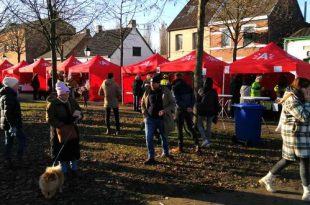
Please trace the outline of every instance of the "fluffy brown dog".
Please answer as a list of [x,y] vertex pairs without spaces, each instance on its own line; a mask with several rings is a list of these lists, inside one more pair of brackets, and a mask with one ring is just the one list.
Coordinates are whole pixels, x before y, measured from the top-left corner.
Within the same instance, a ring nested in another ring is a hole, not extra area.
[[57,167],[47,167],[45,171],[40,177],[39,181],[39,185],[43,195],[48,199],[52,198],[55,195],[57,191],[62,192],[62,188],[64,181],[64,175],[62,171],[60,166],[55,166]]

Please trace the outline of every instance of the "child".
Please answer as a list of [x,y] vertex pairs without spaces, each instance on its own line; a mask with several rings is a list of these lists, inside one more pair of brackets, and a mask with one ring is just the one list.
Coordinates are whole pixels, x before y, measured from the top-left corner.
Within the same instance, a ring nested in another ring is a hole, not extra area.
[[88,89],[84,86],[80,88],[80,91],[82,99],[84,103],[84,107],[88,108],[87,107],[87,102],[89,99],[89,93]]

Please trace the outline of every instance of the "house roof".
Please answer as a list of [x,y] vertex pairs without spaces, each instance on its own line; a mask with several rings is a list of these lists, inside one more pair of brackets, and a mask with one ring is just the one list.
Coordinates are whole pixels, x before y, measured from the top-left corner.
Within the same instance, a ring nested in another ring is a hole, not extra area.
[[294,38],[305,37],[309,37],[310,39],[310,28],[308,24],[308,27],[305,27],[292,34],[289,38]]
[[[86,43],[91,39],[91,36],[86,32],[84,33],[82,33],[76,34],[70,37],[70,39],[64,43],[63,47],[64,49],[63,54],[64,58],[68,58],[74,51],[74,50],[79,48],[82,47],[82,53]],[[51,58],[51,51],[46,52],[48,53],[46,53],[39,57],[42,58]],[[57,53],[57,58],[60,58],[60,56],[58,52]],[[84,54],[83,52],[83,56],[84,56]],[[81,45],[82,44],[84,45]]]
[[[260,0],[259,2],[257,1],[247,1],[250,2],[248,3],[253,2],[253,11],[252,12],[252,7],[250,12],[247,13],[251,14],[250,13],[254,15],[255,16],[246,16],[249,17],[263,16],[267,15],[268,16],[272,12],[274,7],[275,7],[279,0]],[[221,5],[215,15],[213,16],[212,21],[213,22],[221,21],[222,20],[221,16],[227,16],[226,10],[227,11],[228,10],[231,12],[232,16],[237,16],[237,12],[235,15],[233,11],[236,11],[238,7],[237,1],[233,0],[226,0],[225,2],[227,9],[222,9],[224,5],[224,3]],[[250,6],[252,6],[251,4],[247,4]]]
[[[186,5],[176,17],[168,27],[167,30],[168,31],[178,30],[186,28],[193,28],[197,27],[197,22],[198,4],[198,0],[190,0]],[[212,17],[215,13],[218,7],[218,0],[209,0],[205,7],[206,8],[205,25],[207,26]]]
[[[99,55],[100,56],[109,56],[113,54],[115,50],[119,47],[120,43],[120,39],[119,35],[120,29],[114,29],[112,30],[108,30],[99,32],[95,34],[92,38],[87,44],[88,48],[91,50],[91,56]],[[124,39],[126,39],[126,38],[132,30],[132,28],[125,28],[123,29],[124,35]],[[75,55],[78,57],[85,57],[84,52],[85,51],[81,50]]]

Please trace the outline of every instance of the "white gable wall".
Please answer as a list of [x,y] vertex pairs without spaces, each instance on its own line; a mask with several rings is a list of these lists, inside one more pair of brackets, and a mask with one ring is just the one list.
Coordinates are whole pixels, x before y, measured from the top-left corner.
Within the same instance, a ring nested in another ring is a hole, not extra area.
[[[139,62],[153,55],[152,51],[149,48],[136,29],[132,29],[131,33],[128,35],[124,41],[123,58],[123,66],[128,65]],[[112,55],[110,59],[111,62],[115,64],[120,65],[120,46]],[[141,56],[133,56],[133,47],[141,47]]]
[[287,45],[283,46],[285,47],[287,52],[292,55],[301,60],[305,59],[306,58],[310,57],[310,56],[307,56],[307,51],[310,51],[310,40],[299,40],[297,41],[289,41],[288,40]]

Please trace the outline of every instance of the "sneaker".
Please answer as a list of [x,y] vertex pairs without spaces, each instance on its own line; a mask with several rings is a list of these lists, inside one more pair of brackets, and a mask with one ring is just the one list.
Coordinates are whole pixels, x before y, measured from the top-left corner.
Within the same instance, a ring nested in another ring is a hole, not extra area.
[[275,176],[269,172],[268,174],[259,180],[259,183],[260,185],[265,187],[265,188],[268,192],[272,192],[272,193],[276,192],[275,188],[273,186],[273,182],[275,178]]
[[120,131],[116,131],[115,134],[116,136],[120,135]]
[[310,187],[309,186],[307,187],[308,186],[303,186],[303,191],[302,200],[305,201],[310,201],[310,188],[309,190]]
[[106,133],[107,135],[111,134],[111,130],[109,129],[107,129]]
[[172,148],[171,151],[173,153],[184,153],[183,148],[179,147],[174,147],[176,148]]
[[144,163],[144,165],[153,165],[157,164],[157,162],[154,158],[151,158],[147,159]]
[[206,139],[207,140],[204,140],[201,146],[202,147],[209,147],[210,146],[210,142]]

